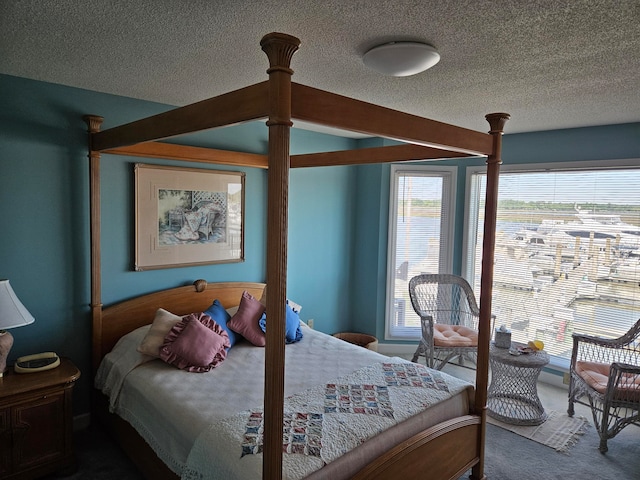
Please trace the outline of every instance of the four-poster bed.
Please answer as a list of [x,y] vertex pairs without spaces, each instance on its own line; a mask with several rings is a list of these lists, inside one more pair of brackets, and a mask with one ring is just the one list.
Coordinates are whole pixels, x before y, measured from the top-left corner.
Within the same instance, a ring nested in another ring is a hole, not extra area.
[[[283,476],[282,433],[285,398],[285,334],[287,277],[288,187],[290,168],[390,162],[476,156],[487,156],[487,190],[480,303],[479,347],[475,390],[465,413],[429,426],[390,446],[351,477],[360,479],[421,478],[430,471],[430,478],[456,478],[470,468],[474,479],[484,478],[484,440],[486,424],[486,400],[496,202],[503,127],[509,116],[503,113],[486,115],[491,131],[485,134],[396,111],[291,82],[290,62],[300,40],[288,35],[273,32],[262,39],[261,45],[269,60],[268,81],[101,132],[102,117],[88,115],[91,200],[91,235],[93,347],[93,367],[96,372],[104,357],[123,336],[152,321],[157,308],[161,307],[179,315],[206,309],[213,298],[218,298],[225,307],[236,305],[242,291],[247,290],[259,298],[263,285],[235,283],[211,285],[199,281],[195,287],[181,287],[145,296],[105,308],[101,305],[99,156],[104,153],[222,164],[268,169],[267,246],[267,305],[283,305],[270,309],[264,356],[264,440],[262,476],[267,479],[279,479]],[[290,156],[289,142],[292,119],[402,141],[404,145]],[[266,118],[269,131],[268,155],[247,154],[163,143],[156,140],[208,129]],[[178,478],[151,453],[149,448],[128,423],[106,413],[106,399],[96,391],[96,414],[108,420],[114,432],[149,478]]]

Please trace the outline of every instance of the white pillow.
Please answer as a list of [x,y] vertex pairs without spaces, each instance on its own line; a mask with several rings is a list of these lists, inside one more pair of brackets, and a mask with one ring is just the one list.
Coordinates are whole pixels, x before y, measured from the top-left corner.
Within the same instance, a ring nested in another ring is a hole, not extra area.
[[289,299],[287,299],[286,302],[291,308],[293,312],[299,314],[302,308],[302,306],[293,301]]
[[159,358],[160,356],[159,350],[163,343],[166,336],[177,323],[182,320],[182,317],[173,314],[161,308],[157,310],[157,311],[151,327],[137,348],[138,352],[151,356]]
[[263,290],[262,295],[259,301],[266,307],[267,301],[267,287],[266,284]]

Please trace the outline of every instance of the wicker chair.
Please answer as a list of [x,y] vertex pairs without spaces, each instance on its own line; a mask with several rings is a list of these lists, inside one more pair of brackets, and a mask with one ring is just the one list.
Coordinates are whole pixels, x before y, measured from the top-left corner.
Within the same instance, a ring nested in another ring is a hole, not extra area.
[[[568,416],[574,416],[574,402],[589,406],[592,412],[594,423],[600,437],[599,451],[603,453],[608,450],[607,440],[616,436],[623,428],[630,424],[640,425],[640,319],[630,330],[619,338],[609,339],[573,333],[573,345],[570,372]],[[586,395],[588,402],[582,399]]]
[[421,317],[422,338],[414,355],[412,361],[416,362],[421,355],[425,357],[427,366],[440,370],[448,361],[457,356],[462,360],[465,355],[473,358],[477,356],[479,309],[473,291],[467,281],[462,277],[450,274],[422,274],[412,278],[409,283],[409,294],[414,311]]

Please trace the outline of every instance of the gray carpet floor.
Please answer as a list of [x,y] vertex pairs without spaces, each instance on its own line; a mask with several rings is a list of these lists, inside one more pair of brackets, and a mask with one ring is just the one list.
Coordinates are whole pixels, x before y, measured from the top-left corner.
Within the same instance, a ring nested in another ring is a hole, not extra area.
[[140,480],[144,478],[138,471],[134,465],[115,442],[98,426],[92,426],[74,433],[74,442],[77,464],[77,469],[74,474],[66,476],[52,475],[45,477],[46,480],[62,479],[69,480]]
[[[604,455],[597,452],[598,437],[591,423],[587,432],[568,453],[560,453],[550,448],[493,425],[488,425],[487,432],[485,471],[489,480],[551,480],[555,479],[630,480],[640,479],[640,428],[631,425],[609,443],[609,451]],[[116,444],[99,427],[92,427],[75,433],[75,445],[78,463],[77,473],[63,478],[69,480],[141,480],[142,476],[138,473],[133,465]],[[54,475],[46,478],[50,480],[61,478]]]
[[591,422],[586,433],[580,437],[577,443],[566,453],[557,452],[551,448],[525,438],[494,425],[487,425],[485,473],[489,479],[502,480],[554,480],[581,479],[604,480],[640,480],[640,428],[630,426],[615,438],[609,441],[609,450],[605,455],[598,452],[599,438]]

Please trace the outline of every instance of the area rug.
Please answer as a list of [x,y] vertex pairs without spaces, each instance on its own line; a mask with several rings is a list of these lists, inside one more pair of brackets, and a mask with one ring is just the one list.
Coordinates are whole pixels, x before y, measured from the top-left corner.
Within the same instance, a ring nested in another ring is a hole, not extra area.
[[586,418],[581,416],[570,417],[566,414],[560,413],[556,411],[549,411],[547,420],[542,424],[535,426],[529,426],[511,425],[487,416],[488,423],[495,425],[524,437],[552,448],[560,452],[568,452],[571,447],[577,443],[580,438],[585,432],[589,424]]

